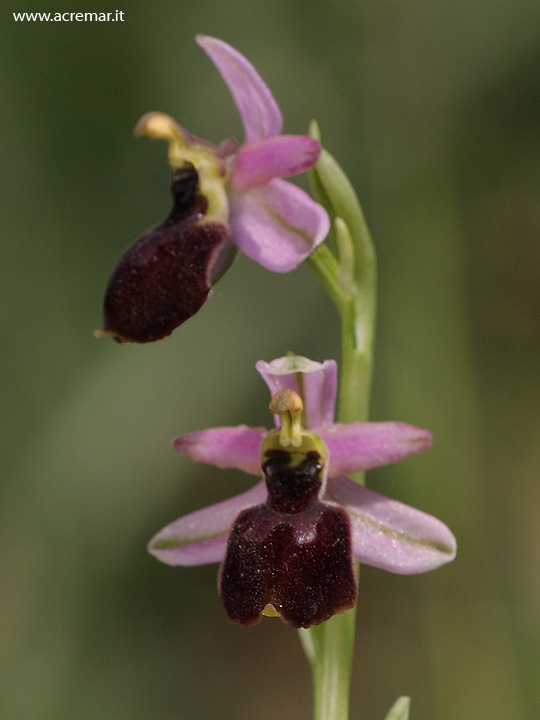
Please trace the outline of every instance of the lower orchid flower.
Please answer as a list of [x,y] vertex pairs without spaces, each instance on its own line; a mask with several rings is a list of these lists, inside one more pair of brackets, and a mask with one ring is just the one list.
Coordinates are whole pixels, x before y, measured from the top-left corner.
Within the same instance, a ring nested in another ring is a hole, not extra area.
[[150,342],[164,337],[198,311],[207,300],[212,286],[230,265],[237,248],[270,271],[285,273],[294,270],[325,238],[329,230],[329,219],[325,210],[301,189],[282,179],[306,172],[317,162],[321,150],[319,142],[308,136],[283,135],[281,111],[270,91],[250,62],[234,48],[219,39],[198,35],[196,40],[213,62],[230,90],[240,114],[245,134],[245,143],[238,149],[236,140],[226,140],[218,146],[197,137],[163,113],[153,112],[145,114],[135,126],[135,135],[163,139],[169,143],[169,162],[173,170],[172,183],[173,208],[165,221],[144,234],[123,253],[108,282],[104,303],[104,330],[96,331],[96,336],[109,335],[121,342]]
[[178,437],[173,447],[190,458],[221,467],[237,468],[264,478],[247,492],[178,519],[159,532],[149,543],[149,552],[167,564],[189,566],[221,562],[219,581],[220,594],[229,619],[248,626],[258,622],[263,615],[280,617],[294,627],[311,627],[355,605],[357,592],[353,560],[400,574],[416,574],[434,569],[456,557],[456,541],[450,530],[438,519],[374,492],[349,479],[346,474],[398,462],[431,446],[430,432],[398,422],[334,424],[337,377],[336,363],[330,359],[321,364],[293,355],[267,363],[260,361],[256,366],[273,394],[270,408],[276,417],[276,430],[243,426],[214,428]]

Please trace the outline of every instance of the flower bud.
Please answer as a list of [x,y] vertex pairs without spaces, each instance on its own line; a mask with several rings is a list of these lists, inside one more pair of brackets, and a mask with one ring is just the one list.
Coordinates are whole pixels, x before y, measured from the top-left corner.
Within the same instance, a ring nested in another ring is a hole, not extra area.
[[96,336],[110,335],[119,342],[133,342],[144,343],[162,339],[199,310],[208,298],[217,267],[223,265],[223,256],[228,250],[228,228],[223,222],[213,222],[207,216],[208,200],[199,190],[199,175],[193,166],[188,165],[174,171],[171,188],[173,199],[173,207],[167,219],[161,224],[150,229],[129,247],[120,258],[107,285],[104,302],[104,330],[95,332]]

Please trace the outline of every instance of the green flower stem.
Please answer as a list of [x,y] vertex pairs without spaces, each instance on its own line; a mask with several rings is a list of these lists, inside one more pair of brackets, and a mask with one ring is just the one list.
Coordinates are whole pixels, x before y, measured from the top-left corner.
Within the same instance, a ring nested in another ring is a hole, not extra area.
[[314,720],[349,720],[349,694],[353,655],[356,615],[356,607],[344,613],[334,616],[322,624],[299,632],[300,638],[312,669]]
[[[310,256],[309,264],[330,296],[341,318],[342,336],[342,353],[338,420],[342,422],[368,421],[372,373],[376,310],[376,260],[372,240],[356,194],[346,175],[332,156],[323,149],[319,161],[309,174],[313,195],[327,210],[331,219],[337,257],[326,244]],[[350,683],[354,644],[356,612],[355,608],[310,629],[300,631],[300,638],[311,666],[314,692],[314,720],[348,720]],[[319,127],[313,122],[309,134],[320,141]],[[354,479],[363,484],[363,474],[358,474]]]
[[[339,406],[339,420],[343,422],[367,421],[369,416],[369,403],[371,387],[376,311],[377,275],[375,251],[370,233],[359,202],[353,187],[342,169],[333,157],[324,148],[317,164],[310,173],[310,181],[314,198],[326,208],[331,218],[339,260],[327,246],[323,253],[331,256],[333,263],[325,260],[324,267],[327,275],[332,274],[331,282],[327,278],[323,283],[341,316],[342,328],[342,355]],[[323,256],[319,253],[323,247],[311,256],[310,265],[321,279]],[[314,121],[310,127],[310,135],[320,141],[320,133],[317,125]]]
[[[342,358],[339,411],[339,419],[343,422],[352,422],[356,420],[367,421],[369,416],[369,403],[372,372],[375,305],[375,280],[368,276],[361,284],[355,274],[355,269],[359,264],[356,260],[357,255],[348,227],[338,216],[335,220],[336,236],[340,258],[340,276],[344,284],[345,304],[341,312],[342,328]],[[345,247],[340,249],[342,243]]]
[[396,701],[386,716],[384,720],[408,720],[409,716],[410,698],[404,696],[400,696]]
[[331,298],[340,313],[344,310],[345,305],[338,277],[339,271],[339,264],[335,256],[327,245],[323,244],[316,249],[308,258],[307,262]]

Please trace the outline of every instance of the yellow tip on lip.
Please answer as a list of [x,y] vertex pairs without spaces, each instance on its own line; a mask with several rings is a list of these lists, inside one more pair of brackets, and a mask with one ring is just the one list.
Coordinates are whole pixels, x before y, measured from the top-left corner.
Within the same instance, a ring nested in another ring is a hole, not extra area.
[[107,337],[111,337],[124,343],[133,342],[133,340],[124,337],[115,332],[112,331],[96,329],[93,333],[94,337],[99,339]]
[[281,617],[281,615],[276,609],[273,604],[267,604],[263,610],[262,615],[266,617]]

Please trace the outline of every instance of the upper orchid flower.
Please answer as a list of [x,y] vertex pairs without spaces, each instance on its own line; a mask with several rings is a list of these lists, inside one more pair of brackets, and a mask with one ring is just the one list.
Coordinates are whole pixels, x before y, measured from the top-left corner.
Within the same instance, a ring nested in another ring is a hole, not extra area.
[[167,115],[155,112],[144,115],[135,128],[135,135],[166,139],[169,144],[169,161],[173,171],[173,210],[164,223],[149,230],[122,255],[109,281],[104,302],[104,330],[95,334],[111,335],[120,341],[146,342],[162,338],[200,309],[208,296],[212,285],[228,267],[237,248],[270,271],[289,272],[298,266],[325,238],[330,227],[326,211],[298,187],[281,179],[308,171],[316,162],[320,153],[320,143],[307,136],[281,135],[283,123],[280,110],[269,89],[248,60],[226,42],[198,34],[197,41],[213,62],[230,90],[241,117],[245,134],[244,144],[238,149],[236,140],[226,140],[218,147],[193,135]]
[[256,365],[272,394],[271,410],[276,414],[278,428],[269,432],[265,428],[227,427],[210,429],[178,437],[173,446],[181,453],[200,462],[243,470],[264,478],[247,492],[178,519],[159,532],[149,543],[149,552],[170,565],[197,565],[221,561],[220,594],[230,619],[245,625],[256,623],[262,615],[279,615],[294,627],[310,627],[354,605],[357,596],[352,559],[396,573],[407,574],[426,572],[454,559],[456,551],[455,537],[442,522],[424,513],[362,487],[344,475],[396,462],[429,447],[432,438],[428,431],[396,422],[334,424],[337,370],[334,360],[320,364],[301,357],[284,357],[267,364],[261,361]]

